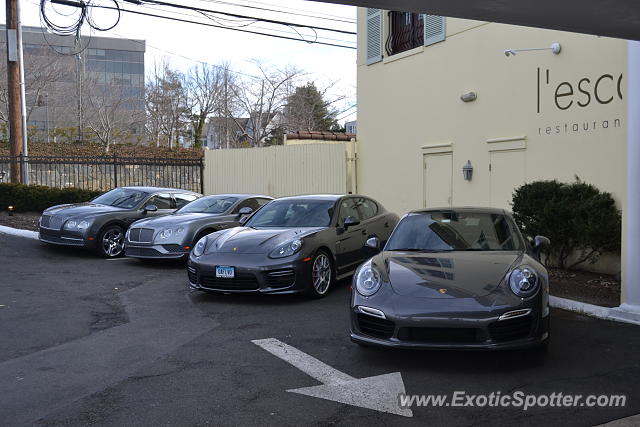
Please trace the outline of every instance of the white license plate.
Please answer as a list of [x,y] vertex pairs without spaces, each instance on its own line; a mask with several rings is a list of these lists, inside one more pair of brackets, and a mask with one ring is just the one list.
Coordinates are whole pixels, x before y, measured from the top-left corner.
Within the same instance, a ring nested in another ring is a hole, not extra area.
[[226,266],[216,266],[216,277],[219,278],[234,278],[235,276],[235,269],[234,267]]

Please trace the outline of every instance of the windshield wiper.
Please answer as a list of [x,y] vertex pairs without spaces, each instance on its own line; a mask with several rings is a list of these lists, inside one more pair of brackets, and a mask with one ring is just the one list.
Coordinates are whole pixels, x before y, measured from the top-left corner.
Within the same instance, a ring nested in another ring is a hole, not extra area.
[[425,252],[430,253],[445,252],[449,252],[453,250],[451,249],[436,249],[416,248],[392,248],[394,249],[389,249],[389,251],[395,251],[416,252]]

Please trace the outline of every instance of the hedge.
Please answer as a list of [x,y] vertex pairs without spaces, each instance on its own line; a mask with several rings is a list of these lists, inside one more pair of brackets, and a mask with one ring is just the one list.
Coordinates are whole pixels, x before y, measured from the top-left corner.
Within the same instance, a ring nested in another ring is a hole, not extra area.
[[0,183],[0,210],[5,211],[9,206],[13,206],[15,212],[41,212],[48,207],[59,204],[85,202],[91,200],[101,194],[101,191],[92,191],[73,188],[66,188],[62,189],[42,186],[5,183]]
[[594,186],[578,180],[569,184],[556,181],[536,181],[524,185],[514,191],[513,204],[513,213],[516,221],[531,238],[536,234],[544,235],[551,240],[551,246],[546,250],[547,256],[546,263],[565,268],[571,269],[585,262],[595,263],[602,253],[616,253],[620,251],[621,243],[621,215],[611,194],[600,190]]

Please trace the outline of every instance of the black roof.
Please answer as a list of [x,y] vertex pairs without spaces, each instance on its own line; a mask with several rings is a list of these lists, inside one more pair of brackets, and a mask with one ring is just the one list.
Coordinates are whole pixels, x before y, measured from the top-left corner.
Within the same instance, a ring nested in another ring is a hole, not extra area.
[[345,196],[346,195],[340,194],[317,194],[313,195],[302,195],[282,197],[275,200],[302,200],[306,199],[317,200],[336,201]]
[[478,207],[465,206],[461,207],[446,207],[430,208],[415,210],[408,212],[410,214],[417,214],[433,212],[470,212],[479,213],[502,214],[509,214],[506,210],[498,208],[484,207]]
[[153,193],[162,191],[167,192],[178,192],[185,193],[200,194],[189,190],[174,188],[155,187],[147,186],[126,186],[124,187],[118,187],[120,188],[136,190],[148,193]]

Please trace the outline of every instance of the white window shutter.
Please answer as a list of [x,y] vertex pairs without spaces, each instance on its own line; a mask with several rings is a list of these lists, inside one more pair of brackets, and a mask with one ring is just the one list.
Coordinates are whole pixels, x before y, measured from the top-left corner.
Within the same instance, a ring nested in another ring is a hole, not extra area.
[[368,65],[381,61],[383,53],[382,54],[383,45],[382,41],[383,19],[382,10],[374,8],[367,8],[366,33],[366,60]]
[[446,37],[445,20],[446,18],[442,16],[432,15],[425,14],[424,17],[424,45],[426,46],[443,41],[444,41]]

